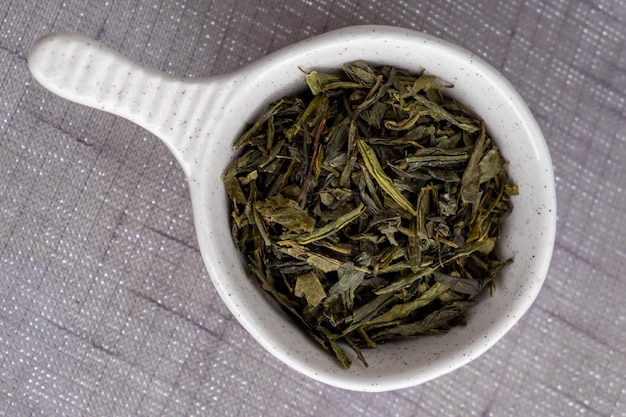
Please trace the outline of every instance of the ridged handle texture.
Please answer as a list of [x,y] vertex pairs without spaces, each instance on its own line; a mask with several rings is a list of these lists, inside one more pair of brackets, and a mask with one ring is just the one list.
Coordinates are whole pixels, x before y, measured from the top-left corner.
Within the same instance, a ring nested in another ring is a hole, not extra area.
[[179,79],[144,67],[128,59],[116,51],[92,39],[77,34],[55,33],[39,39],[32,48],[28,61],[31,73],[48,90],[68,100],[123,117],[143,127],[163,140],[185,168],[193,151],[206,136],[207,118],[216,98],[216,83],[212,78],[196,79]]

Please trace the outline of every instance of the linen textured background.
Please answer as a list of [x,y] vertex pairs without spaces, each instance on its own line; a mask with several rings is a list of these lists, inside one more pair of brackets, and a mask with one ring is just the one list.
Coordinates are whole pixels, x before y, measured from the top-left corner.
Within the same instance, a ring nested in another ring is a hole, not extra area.
[[[455,416],[626,416],[626,277],[621,273],[626,260],[626,194],[626,2],[605,0],[415,1],[347,0],[122,1],[118,0],[0,0],[0,416]],[[165,146],[147,132],[122,119],[64,101],[45,90],[30,77],[26,58],[34,40],[47,33],[61,30],[81,33],[99,40],[144,65],[178,76],[209,76],[229,72],[282,47],[326,31],[355,24],[386,24],[416,29],[440,37],[472,51],[496,67],[514,84],[534,113],[546,137],[555,167],[559,217],[555,250],[547,281],[534,306],[502,341],[470,365],[415,388],[377,394],[350,392],[326,386],[295,373],[263,350],[232,317],[215,292],[204,269],[196,241],[186,180]]]

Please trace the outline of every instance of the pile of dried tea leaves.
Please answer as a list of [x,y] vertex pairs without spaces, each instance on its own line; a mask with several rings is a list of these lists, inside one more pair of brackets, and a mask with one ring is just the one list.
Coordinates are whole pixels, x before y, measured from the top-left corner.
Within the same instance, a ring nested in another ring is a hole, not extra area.
[[374,68],[361,61],[345,65],[340,75],[311,71],[304,76],[310,90],[294,98],[285,98],[272,105],[234,144],[241,152],[222,175],[232,206],[232,233],[234,241],[246,258],[252,275],[308,333],[348,368],[352,362],[341,346],[350,346],[367,367],[361,350],[395,339],[444,332],[465,322],[465,313],[485,289],[493,289],[495,275],[512,260],[500,260],[493,250],[504,218],[512,209],[510,197],[518,192],[509,180],[505,162],[481,121],[464,109],[462,105],[442,93],[452,86],[423,71],[416,75],[390,67]]

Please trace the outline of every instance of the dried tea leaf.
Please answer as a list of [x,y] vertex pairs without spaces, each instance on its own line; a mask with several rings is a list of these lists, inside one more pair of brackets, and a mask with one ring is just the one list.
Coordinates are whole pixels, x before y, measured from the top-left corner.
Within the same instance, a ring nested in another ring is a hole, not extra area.
[[415,79],[415,81],[412,86],[412,90],[417,93],[421,91],[427,91],[431,89],[440,89],[447,88],[451,87],[451,84],[445,82],[438,77],[434,75],[424,73]]
[[315,224],[315,220],[306,211],[302,210],[296,202],[281,195],[281,193],[261,201],[257,201],[254,206],[255,210],[259,212],[265,219],[272,223],[277,223],[293,231],[299,231],[310,232],[314,230]]
[[390,325],[399,322],[418,309],[426,306],[441,296],[441,295],[450,290],[447,286],[437,282],[428,288],[422,295],[411,301],[404,303],[396,304],[387,311],[377,316],[366,323],[367,328],[375,326],[377,327]]
[[480,181],[481,173],[479,163],[483,156],[486,144],[486,138],[484,126],[483,126],[479,137],[475,144],[467,166],[463,174],[460,193],[462,200],[465,204],[471,204],[474,211],[477,207],[481,197],[480,186]]
[[346,262],[337,269],[338,281],[328,289],[328,296],[324,301],[326,308],[331,308],[332,304],[341,303],[341,312],[351,311],[353,307],[355,292],[364,279],[365,273],[361,270],[357,270],[355,266],[352,262]]
[[393,200],[397,202],[399,206],[406,210],[413,215],[416,215],[416,210],[397,189],[393,186],[393,182],[382,168],[374,152],[370,146],[366,144],[363,140],[359,139],[357,143],[358,148],[363,158],[365,164],[368,170],[376,180],[382,190],[386,192]]
[[466,294],[473,297],[479,294],[482,289],[482,285],[479,281],[472,279],[463,278],[458,276],[448,275],[442,273],[438,271],[434,271],[433,275],[436,282],[440,283],[447,286],[453,291],[458,292],[456,293]]
[[481,184],[486,182],[496,177],[502,170],[504,166],[504,161],[501,155],[497,149],[493,148],[485,153],[478,164],[479,169],[480,173],[479,182]]
[[312,271],[304,275],[300,275],[296,278],[296,282],[294,290],[294,295],[298,297],[304,297],[306,300],[308,305],[315,308],[327,296],[326,292],[317,275],[314,271]]
[[247,199],[242,188],[240,183],[236,177],[232,177],[224,180],[226,188],[227,193],[229,197],[235,206],[246,203]]
[[409,86],[408,90],[419,105],[423,106],[427,111],[428,115],[432,117],[436,120],[444,120],[452,124],[469,133],[473,133],[479,130],[479,128],[473,124],[465,123],[458,119],[441,106],[424,96],[420,95]]
[[460,319],[468,308],[476,304],[475,302],[467,301],[455,301],[442,307],[442,308],[431,313],[423,319],[419,321],[395,326],[386,327],[370,334],[370,338],[374,341],[387,341],[400,338],[408,338],[420,335],[441,333],[447,331],[454,323],[454,321]]
[[311,251],[304,247],[299,245],[294,245],[287,247],[281,247],[277,250],[294,258],[305,262],[311,266],[326,273],[336,271],[340,268],[343,263],[342,262],[327,256]]
[[[286,237],[292,239],[299,244],[305,245],[325,238],[332,234],[336,233],[346,226],[354,221],[365,211],[365,207],[363,203],[361,203],[355,209],[340,216],[335,220],[321,227],[311,231],[309,233]],[[289,242],[282,241],[278,244],[286,244]]]
[[343,70],[346,75],[349,79],[362,85],[370,87],[374,86],[377,82],[377,78],[378,72],[373,68],[362,61],[358,61],[346,64],[343,66]]
[[222,176],[231,207],[233,241],[248,260],[249,273],[317,343],[347,368],[353,364],[346,347],[367,367],[364,350],[400,338],[443,332],[466,321],[465,313],[484,291],[494,292],[498,273],[512,261],[499,259],[494,249],[518,188],[509,181],[506,163],[482,122],[445,94],[450,84],[420,70],[415,74],[391,67],[373,67],[362,61],[346,64],[341,73],[307,72],[304,77],[310,90],[298,96],[282,98],[249,126],[235,144],[241,154],[229,164]]
[[316,71],[312,71],[307,73],[306,72],[305,80],[310,90],[313,95],[317,95],[321,93],[326,85],[340,81],[340,79],[337,75],[324,73]]

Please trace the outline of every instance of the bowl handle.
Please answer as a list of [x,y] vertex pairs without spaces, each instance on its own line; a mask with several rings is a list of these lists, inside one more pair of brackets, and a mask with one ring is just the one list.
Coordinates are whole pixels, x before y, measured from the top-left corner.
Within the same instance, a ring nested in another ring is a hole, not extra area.
[[29,68],[35,79],[50,91],[68,100],[117,115],[129,120],[148,130],[165,142],[188,175],[194,151],[206,136],[206,121],[214,105],[224,88],[216,89],[219,78],[180,79],[144,67],[128,59],[116,51],[92,39],[77,34],[63,33],[52,33],[36,41],[28,57]]

